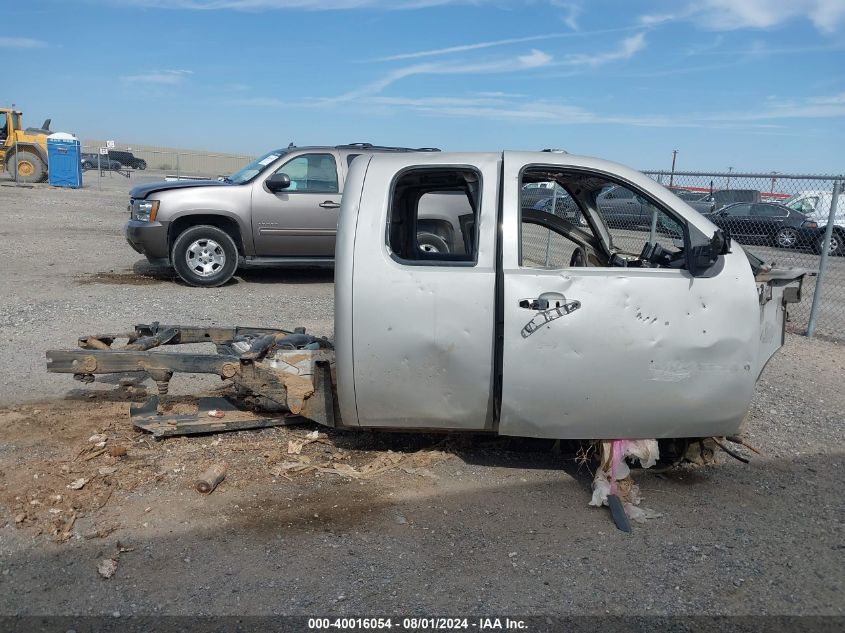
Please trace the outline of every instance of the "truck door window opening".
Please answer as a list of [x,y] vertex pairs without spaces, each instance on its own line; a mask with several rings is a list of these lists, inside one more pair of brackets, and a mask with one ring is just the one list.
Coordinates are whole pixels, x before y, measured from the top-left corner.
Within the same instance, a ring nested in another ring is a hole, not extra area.
[[[567,192],[578,210],[571,213],[572,218],[561,218],[565,222],[545,221],[543,216],[551,216],[551,207],[530,211],[523,208],[520,226],[520,266],[556,269],[576,266],[662,268],[685,268],[684,250],[685,232],[692,231],[693,244],[705,243],[707,238],[629,183],[616,182],[603,174],[561,169],[548,166],[529,166],[521,175],[521,186],[534,182],[555,182]],[[602,234],[610,236],[610,244],[602,244]]]
[[481,176],[476,170],[462,167],[419,167],[400,173],[393,182],[387,229],[387,244],[394,258],[408,265],[461,265],[474,264],[477,259],[477,221],[480,205]]

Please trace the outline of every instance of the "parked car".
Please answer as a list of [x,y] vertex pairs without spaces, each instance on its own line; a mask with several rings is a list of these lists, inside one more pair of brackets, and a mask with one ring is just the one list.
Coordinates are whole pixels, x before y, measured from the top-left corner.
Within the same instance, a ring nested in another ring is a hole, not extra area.
[[689,203],[689,202],[700,201],[704,196],[701,191],[694,191],[683,188],[675,187],[667,187],[669,190],[682,200]]
[[121,165],[135,169],[144,170],[147,168],[147,164],[145,160],[135,157],[130,151],[116,150],[110,150],[109,155],[111,159],[116,160],[121,163]]
[[700,204],[703,203],[711,203],[713,211],[717,211],[722,208],[728,205],[740,202],[749,203],[756,203],[762,201],[761,192],[757,190],[743,189],[724,189],[720,190],[715,190],[699,198],[696,202]]
[[119,170],[123,167],[120,162],[109,157],[109,156],[96,153],[82,153],[80,157],[83,170],[97,169],[98,167],[102,170]]
[[[241,265],[266,266],[333,266],[338,216],[345,180],[353,160],[362,154],[437,151],[432,148],[412,149],[358,143],[328,147],[290,147],[269,152],[230,176],[219,179],[151,183],[135,187],[130,193],[130,218],[125,227],[125,235],[131,247],[154,263],[171,264],[186,283],[197,286],[218,286],[228,281]],[[454,197],[429,197],[421,201],[427,212],[415,226],[421,246],[431,253],[459,252],[466,247],[459,238],[461,206],[453,207]]]
[[771,244],[782,248],[811,247],[815,243],[819,224],[803,213],[778,203],[735,203],[722,208],[714,213],[704,215],[717,226],[728,232],[731,236],[741,242],[753,242]]
[[[787,206],[806,214],[808,218],[814,220],[818,225],[818,230],[814,237],[813,245],[816,252],[821,254],[823,247],[823,242],[832,203],[832,190],[809,190],[797,193],[783,203]],[[833,255],[845,256],[845,191],[839,194],[837,206],[834,215],[834,226],[832,230],[829,253]]]

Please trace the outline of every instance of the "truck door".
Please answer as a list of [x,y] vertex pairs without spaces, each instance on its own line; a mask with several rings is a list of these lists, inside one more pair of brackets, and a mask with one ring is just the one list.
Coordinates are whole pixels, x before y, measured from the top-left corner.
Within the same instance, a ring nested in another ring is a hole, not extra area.
[[[492,429],[495,301],[495,248],[499,155],[463,155],[375,154],[370,160],[359,202],[348,190],[344,200],[341,238],[338,250],[336,319],[346,321],[350,302],[354,385],[358,425],[376,427],[479,430]],[[454,237],[445,248],[433,249],[421,242],[419,225],[434,208],[440,221],[449,223],[448,233]],[[347,386],[349,377],[339,350],[338,363],[338,388]],[[345,323],[338,330],[338,349],[347,349]],[[345,230],[355,212],[354,245]],[[350,410],[341,399],[345,424],[349,424]],[[350,258],[348,248],[355,248]]]
[[[756,377],[756,357],[759,346],[759,311],[752,272],[742,251],[723,257],[721,270],[709,278],[692,276],[683,268],[638,267],[638,254],[653,232],[638,231],[640,246],[632,244],[635,231],[605,227],[595,219],[599,212],[584,207],[584,197],[614,182],[634,191],[660,212],[653,235],[663,248],[676,253],[684,224],[689,231],[691,221],[662,202],[659,185],[634,171],[593,159],[553,155],[538,160],[534,154],[504,153],[504,183],[502,216],[503,336],[501,413],[498,430],[501,434],[553,438],[626,438],[689,437],[734,431],[745,414]],[[558,232],[538,233],[536,219],[519,209],[520,184],[553,177],[567,189],[588,216],[589,225],[573,226],[556,219]],[[617,236],[627,240],[626,254],[608,250]],[[552,258],[531,255],[552,252]]]
[[[253,184],[252,203],[252,222],[256,256],[310,257],[332,257],[334,253],[338,216],[341,199],[337,161],[337,157],[334,152],[323,151],[312,153],[300,154],[283,163],[280,167],[261,177]],[[277,192],[270,191],[266,183],[268,178],[281,173],[288,174],[291,186]]]

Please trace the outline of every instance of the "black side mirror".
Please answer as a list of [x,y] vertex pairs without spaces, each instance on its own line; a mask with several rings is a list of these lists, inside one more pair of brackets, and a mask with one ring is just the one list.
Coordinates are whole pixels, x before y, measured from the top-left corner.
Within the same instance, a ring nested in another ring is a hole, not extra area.
[[284,173],[278,173],[273,175],[265,181],[267,188],[272,192],[278,192],[290,187],[291,183],[290,177]]
[[721,230],[716,230],[708,245],[694,246],[689,250],[687,262],[689,271],[691,275],[695,277],[704,276],[707,271],[718,261],[719,256],[730,253],[731,239],[729,234]]

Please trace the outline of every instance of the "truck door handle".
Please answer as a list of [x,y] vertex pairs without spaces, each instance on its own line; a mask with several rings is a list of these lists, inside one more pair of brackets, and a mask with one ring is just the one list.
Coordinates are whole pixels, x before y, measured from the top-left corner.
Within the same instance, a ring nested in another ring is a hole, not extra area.
[[341,205],[338,203],[328,200],[319,204],[318,206],[322,208],[331,209],[335,209],[340,207]]
[[566,299],[563,294],[555,292],[544,292],[537,298],[523,299],[519,301],[519,307],[530,310],[541,311],[549,310],[551,308],[559,308],[566,303]]
[[548,324],[581,308],[581,302],[576,300],[567,301],[562,294],[554,292],[547,292],[535,299],[526,299],[520,300],[519,307],[537,311],[533,317],[521,330],[521,338],[527,338]]
[[549,302],[545,299],[538,299],[524,299],[519,301],[519,306],[520,308],[538,311],[547,310],[549,306]]

